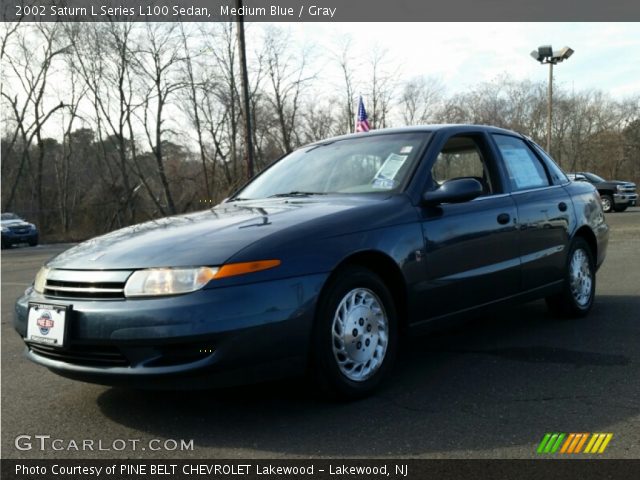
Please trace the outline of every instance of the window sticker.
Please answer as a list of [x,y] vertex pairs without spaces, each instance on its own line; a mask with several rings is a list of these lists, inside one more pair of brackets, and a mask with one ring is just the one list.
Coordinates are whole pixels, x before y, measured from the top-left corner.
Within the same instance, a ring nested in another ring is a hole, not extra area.
[[399,155],[392,152],[387,158],[374,177],[374,181],[378,179],[388,179],[393,180],[402,166],[403,166],[407,158],[407,155]]
[[395,181],[390,179],[376,178],[373,182],[372,184],[373,188],[381,189],[385,190],[389,190],[393,189],[395,185]]
[[403,154],[408,154],[412,152],[413,146],[409,145],[410,146],[405,146],[401,148],[400,153]]
[[517,188],[524,188],[538,185],[545,183],[534,163],[525,150],[517,148],[500,147],[501,152],[509,170],[516,184]]

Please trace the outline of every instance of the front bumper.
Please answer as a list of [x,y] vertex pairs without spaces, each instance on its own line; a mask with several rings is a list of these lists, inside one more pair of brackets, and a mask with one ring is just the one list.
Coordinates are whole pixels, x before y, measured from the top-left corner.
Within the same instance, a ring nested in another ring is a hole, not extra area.
[[18,244],[25,243],[33,244],[38,242],[38,231],[30,231],[32,232],[24,233],[4,232],[1,234],[2,244],[6,246],[14,245]]
[[620,206],[634,206],[637,204],[637,200],[638,194],[633,194],[622,193],[618,194],[614,194],[613,197],[615,205]]
[[33,292],[20,298],[16,303],[15,328],[22,337],[26,334],[29,301],[71,306],[64,349],[27,344],[26,354],[29,359],[63,376],[89,382],[111,385],[126,385],[144,388],[201,388],[247,383],[301,373],[305,370],[316,299],[328,274],[318,274],[274,281],[208,289],[184,295],[153,299],[91,300],[49,298]]

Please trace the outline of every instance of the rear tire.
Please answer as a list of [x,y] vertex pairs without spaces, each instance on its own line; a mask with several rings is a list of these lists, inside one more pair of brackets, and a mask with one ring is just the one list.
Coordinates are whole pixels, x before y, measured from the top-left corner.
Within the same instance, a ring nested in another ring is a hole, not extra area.
[[613,202],[613,198],[609,195],[602,195],[601,198],[602,206],[603,210],[605,213],[609,213],[613,211],[613,207],[614,203]]
[[596,284],[595,265],[593,254],[589,245],[583,237],[576,237],[570,247],[565,270],[562,292],[546,298],[547,304],[552,313],[565,317],[576,318],[586,316],[591,309],[594,301]]
[[330,282],[319,300],[313,334],[312,345],[312,363],[314,376],[317,384],[323,392],[331,397],[346,399],[361,398],[371,393],[390,372],[396,355],[398,325],[396,309],[392,296],[383,281],[374,273],[366,268],[351,266],[341,270]]

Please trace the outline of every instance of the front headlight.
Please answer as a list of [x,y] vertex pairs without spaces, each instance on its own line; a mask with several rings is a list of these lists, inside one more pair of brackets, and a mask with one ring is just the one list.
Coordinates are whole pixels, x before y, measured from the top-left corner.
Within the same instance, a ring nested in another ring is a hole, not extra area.
[[618,191],[623,191],[624,189],[624,185],[617,185],[616,187]]
[[9,228],[7,227],[1,227],[2,234],[3,233],[7,233],[9,232]]
[[196,268],[164,268],[141,270],[135,271],[128,279],[126,283],[124,292],[126,297],[137,297],[171,295],[192,292],[200,289],[210,281],[218,273],[218,268],[212,267],[200,267]]
[[50,268],[43,266],[38,272],[35,278],[34,285],[34,290],[39,293],[44,293],[47,276],[50,270]]
[[211,280],[237,276],[259,272],[280,266],[282,261],[273,259],[274,260],[262,260],[227,264],[217,267],[171,268],[157,268],[135,271],[127,280],[124,292],[126,297],[141,297],[171,295],[193,292],[202,288]]

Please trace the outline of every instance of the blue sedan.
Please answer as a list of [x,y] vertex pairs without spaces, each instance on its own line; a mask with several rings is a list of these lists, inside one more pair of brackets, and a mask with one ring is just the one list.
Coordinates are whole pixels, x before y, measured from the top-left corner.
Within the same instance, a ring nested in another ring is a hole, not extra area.
[[466,124],[381,130],[333,138],[306,146],[280,159],[221,204],[209,210],[142,223],[82,243],[50,260],[38,273],[33,284],[16,303],[15,329],[24,339],[28,358],[60,375],[84,381],[136,387],[189,388],[244,383],[309,372],[323,390],[346,398],[367,395],[391,372],[400,336],[423,331],[499,303],[545,298],[550,308],[562,316],[586,316],[594,302],[597,270],[605,258],[608,234],[599,197],[592,184],[570,181],[544,150],[525,136],[504,129]]

